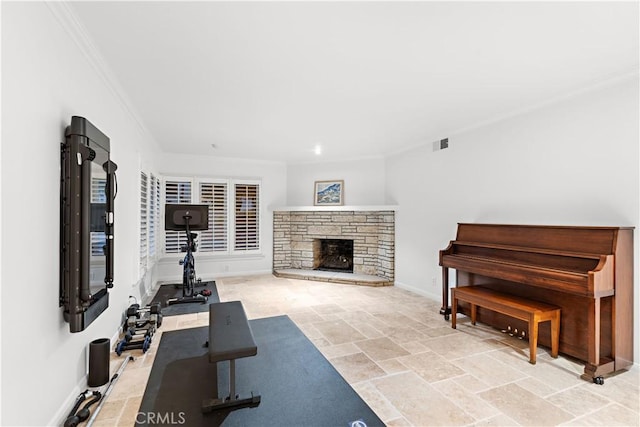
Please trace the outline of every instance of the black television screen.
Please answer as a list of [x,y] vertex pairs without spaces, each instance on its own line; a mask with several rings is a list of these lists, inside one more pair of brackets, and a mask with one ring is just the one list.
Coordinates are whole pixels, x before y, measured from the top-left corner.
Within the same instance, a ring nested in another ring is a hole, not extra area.
[[186,231],[187,219],[190,231],[203,230],[207,230],[209,227],[209,206],[205,204],[204,205],[188,204],[165,204],[165,230],[182,231]]

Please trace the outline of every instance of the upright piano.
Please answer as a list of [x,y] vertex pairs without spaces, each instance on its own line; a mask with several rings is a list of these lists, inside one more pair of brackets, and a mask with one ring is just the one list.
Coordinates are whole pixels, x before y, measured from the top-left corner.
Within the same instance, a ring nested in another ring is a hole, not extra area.
[[[630,367],[633,362],[633,227],[603,227],[557,226],[458,223],[456,238],[439,255],[443,287],[441,313],[447,321],[452,313],[449,304],[449,269],[455,269],[457,287],[481,285],[500,291],[552,304],[561,307],[561,321],[559,351],[582,361],[585,365],[583,377],[597,382],[607,375]],[[501,329],[507,329],[507,325],[520,330],[526,330],[526,323],[490,311],[478,309],[477,320]],[[538,343],[550,347],[550,331],[547,324],[540,327]],[[468,307],[462,305],[458,310],[468,314]]]

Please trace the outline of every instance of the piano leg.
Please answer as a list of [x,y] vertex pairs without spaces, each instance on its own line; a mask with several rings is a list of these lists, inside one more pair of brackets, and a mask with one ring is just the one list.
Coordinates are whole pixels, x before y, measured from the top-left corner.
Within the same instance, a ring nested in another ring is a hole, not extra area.
[[596,298],[589,301],[589,309],[591,313],[588,317],[587,333],[588,347],[588,357],[587,364],[590,365],[596,366],[600,365],[600,340],[601,324],[600,320],[601,309],[600,298]]
[[581,377],[586,380],[590,380],[597,384],[601,385],[604,384],[604,377],[614,375],[622,371],[615,372],[615,364],[612,360],[607,362],[603,361],[600,365],[596,365],[588,364],[585,365],[584,372]]
[[529,341],[530,351],[530,358],[529,362],[532,364],[536,364],[537,346],[539,325],[538,320],[535,315],[536,314],[531,314],[528,324]]
[[449,276],[447,267],[442,267],[442,306],[439,313],[444,316],[445,321],[449,320],[451,312],[451,308],[449,306]]

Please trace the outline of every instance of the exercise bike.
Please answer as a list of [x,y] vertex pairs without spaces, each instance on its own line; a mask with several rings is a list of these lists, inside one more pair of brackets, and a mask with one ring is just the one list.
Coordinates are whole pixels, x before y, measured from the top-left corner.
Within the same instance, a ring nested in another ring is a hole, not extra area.
[[197,250],[197,246],[196,242],[197,234],[191,231],[198,230],[208,230],[208,205],[165,204],[165,230],[181,231],[185,231],[187,239],[186,244],[181,246],[181,252],[185,252],[184,258],[179,261],[179,265],[183,265],[182,292],[182,297],[172,298],[166,301],[167,305],[186,303],[205,303],[208,299],[206,295],[207,291],[195,292],[196,283],[200,280],[196,280],[195,261],[193,254]]

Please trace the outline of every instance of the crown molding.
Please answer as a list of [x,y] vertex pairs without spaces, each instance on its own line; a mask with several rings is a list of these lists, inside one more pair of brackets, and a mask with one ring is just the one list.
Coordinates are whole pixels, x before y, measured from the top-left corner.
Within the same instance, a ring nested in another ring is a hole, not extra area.
[[522,116],[542,109],[546,107],[562,103],[583,95],[591,93],[633,80],[637,81],[640,77],[640,67],[634,66],[633,68],[593,81],[589,84],[563,93],[559,95],[501,114],[497,114],[485,120],[480,121],[465,127],[441,133],[441,136],[431,138],[427,141],[421,141],[399,149],[388,152],[384,154],[385,159],[417,149],[430,147],[432,143],[441,139],[462,134],[506,121],[515,117]]
[[160,148],[158,143],[151,133],[145,125],[114,74],[109,67],[83,25],[73,10],[69,1],[47,1],[46,4],[60,24],[76,44],[79,49],[92,67],[115,98],[138,126],[140,132],[151,140]]

